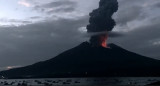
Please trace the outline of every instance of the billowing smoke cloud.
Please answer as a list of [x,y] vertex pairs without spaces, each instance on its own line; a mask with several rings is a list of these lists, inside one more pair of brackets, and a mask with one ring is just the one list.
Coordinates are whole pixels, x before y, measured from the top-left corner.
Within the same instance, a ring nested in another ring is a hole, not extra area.
[[113,18],[112,19],[112,15],[116,12],[117,12],[118,8],[118,1],[116,0],[100,0],[99,4],[99,8],[94,10],[92,10],[94,11],[90,13],[90,18],[89,23],[91,24],[87,25],[87,31],[90,32],[97,32],[108,31],[112,31],[112,30],[116,24]]

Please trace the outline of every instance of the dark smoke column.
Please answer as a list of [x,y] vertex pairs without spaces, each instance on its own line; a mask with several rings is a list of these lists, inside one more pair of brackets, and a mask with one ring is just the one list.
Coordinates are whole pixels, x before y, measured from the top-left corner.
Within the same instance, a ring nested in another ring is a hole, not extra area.
[[87,28],[88,32],[97,32],[108,31],[112,31],[112,30],[116,24],[112,17],[112,14],[113,16],[114,12],[117,12],[118,8],[118,1],[116,0],[100,0],[99,4],[99,8],[94,10],[92,10],[94,11],[90,13],[90,18],[89,23],[91,24],[87,25]]
[[[94,11],[90,13],[89,25],[87,25],[87,32],[89,33],[104,32],[112,31],[112,30],[116,24],[113,18],[112,19],[112,15],[116,12],[117,12],[118,8],[118,1],[116,0],[100,0],[99,4],[99,8],[94,10],[92,10]],[[106,44],[107,44],[106,41],[108,36],[107,32],[106,34],[101,34],[92,36],[90,39],[90,43],[94,46],[98,46],[107,47]]]

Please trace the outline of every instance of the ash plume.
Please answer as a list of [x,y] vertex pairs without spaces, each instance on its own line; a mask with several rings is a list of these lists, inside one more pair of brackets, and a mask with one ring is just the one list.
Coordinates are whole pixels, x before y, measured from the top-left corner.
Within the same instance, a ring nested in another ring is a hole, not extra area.
[[112,30],[116,24],[116,23],[112,17],[112,16],[116,11],[117,13],[118,7],[118,1],[116,0],[100,0],[99,4],[99,8],[96,9],[91,12],[90,15],[89,23],[91,24],[87,25],[87,32],[99,32],[108,31],[112,31]]

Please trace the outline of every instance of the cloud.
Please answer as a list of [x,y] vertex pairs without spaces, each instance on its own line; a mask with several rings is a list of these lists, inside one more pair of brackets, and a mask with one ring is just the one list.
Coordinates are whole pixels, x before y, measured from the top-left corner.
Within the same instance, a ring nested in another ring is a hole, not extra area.
[[25,0],[21,0],[17,2],[19,3],[17,4],[19,4],[26,7],[31,7],[31,4],[29,3]]
[[160,20],[158,21],[150,21],[153,23],[148,24],[145,26],[138,27],[133,30],[126,33],[125,32],[125,36],[118,38],[111,38],[110,41],[111,42],[115,43],[121,46],[126,49],[130,50],[130,51],[138,53],[143,55],[146,56],[153,58],[160,59],[160,53],[159,55],[160,47],[159,43],[160,39],[159,40],[160,36],[160,28],[159,30],[160,26]]
[[30,17],[30,19],[40,19],[42,17],[38,16],[34,16]]
[[[79,9],[78,2],[73,0],[54,0],[52,1],[48,1],[47,3],[43,3],[35,4],[33,7],[33,11],[35,11],[39,13],[44,14],[45,17],[48,17],[48,19],[53,19],[55,20],[63,18],[66,19],[77,19],[83,16],[87,15],[89,14],[84,14],[86,13],[80,11]],[[39,2],[41,2],[40,0]]]
[[[117,17],[116,20],[117,24],[123,25],[127,25],[127,23],[137,19],[141,16],[141,11],[142,13],[141,9],[142,11],[142,7],[138,6],[133,6],[125,8],[124,7],[121,11],[120,9],[120,12],[117,13]],[[143,17],[144,17],[144,16],[143,15]]]
[[[98,6],[98,1],[96,0],[88,0],[86,3],[86,0],[44,0],[46,1],[42,0],[28,0],[26,1],[32,4],[32,11],[36,12],[43,15],[44,16],[49,18],[47,19],[55,19],[55,20],[63,18],[68,19],[77,19],[83,16],[85,16],[89,14],[89,12],[96,8]],[[97,6],[95,6],[96,4]]]
[[62,6],[73,6],[77,3],[72,1],[66,0],[62,0],[60,1],[55,1],[42,5],[42,7],[47,8],[57,7]]
[[31,21],[23,20],[10,19],[6,22],[17,23],[33,23]]
[[156,41],[152,43],[154,44],[152,45],[160,45],[160,41]]
[[39,61],[43,61],[52,58],[57,55],[61,53],[66,50],[76,46],[87,39],[88,38],[83,37],[83,35],[78,31],[78,27],[79,28],[86,25],[88,21],[88,16],[84,16],[77,20],[61,19],[57,20],[47,21],[38,22],[33,24],[29,24],[21,26],[15,27],[17,26],[4,27],[0,27],[0,40],[1,38],[0,47],[0,58],[1,61],[0,65],[2,66],[15,65],[23,65],[21,66],[32,64]]
[[72,12],[76,9],[73,7],[68,6],[66,7],[60,7],[53,9],[50,10],[46,13],[51,14],[53,14],[55,12],[63,13],[63,12],[67,13],[65,12]]
[[32,22],[33,21],[25,20],[11,19],[1,18],[0,21],[0,23],[4,25],[8,25],[15,24],[17,26],[22,25],[31,24]]
[[55,1],[40,5],[36,5],[34,8],[34,9],[39,11],[48,13],[49,14],[57,12],[71,12],[75,10],[76,6],[76,2],[67,0],[63,1],[65,0],[58,0],[60,1]]
[[119,2],[119,9],[117,13],[117,14],[114,15],[114,19],[116,20],[117,24],[116,28],[113,30],[121,32],[127,32],[137,29],[137,28],[140,29],[139,27],[145,26],[152,23],[151,20],[154,18],[158,18],[160,14],[158,10],[158,7],[155,5],[160,2],[156,0],[157,1],[149,0],[140,0],[142,1],[136,0],[118,0]]
[[160,2],[153,5],[154,6],[155,6],[159,8],[160,8]]

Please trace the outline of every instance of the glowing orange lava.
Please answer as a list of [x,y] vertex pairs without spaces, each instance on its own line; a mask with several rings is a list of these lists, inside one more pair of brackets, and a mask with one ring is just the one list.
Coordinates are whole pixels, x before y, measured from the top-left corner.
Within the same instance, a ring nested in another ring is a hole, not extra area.
[[93,36],[92,36],[90,40],[90,44],[91,43],[93,47],[97,47],[100,46],[106,48],[108,48],[107,44],[108,34],[101,34]]
[[106,34],[102,34],[104,35],[100,35],[99,39],[100,37],[100,46],[107,48],[107,41],[108,35]]

